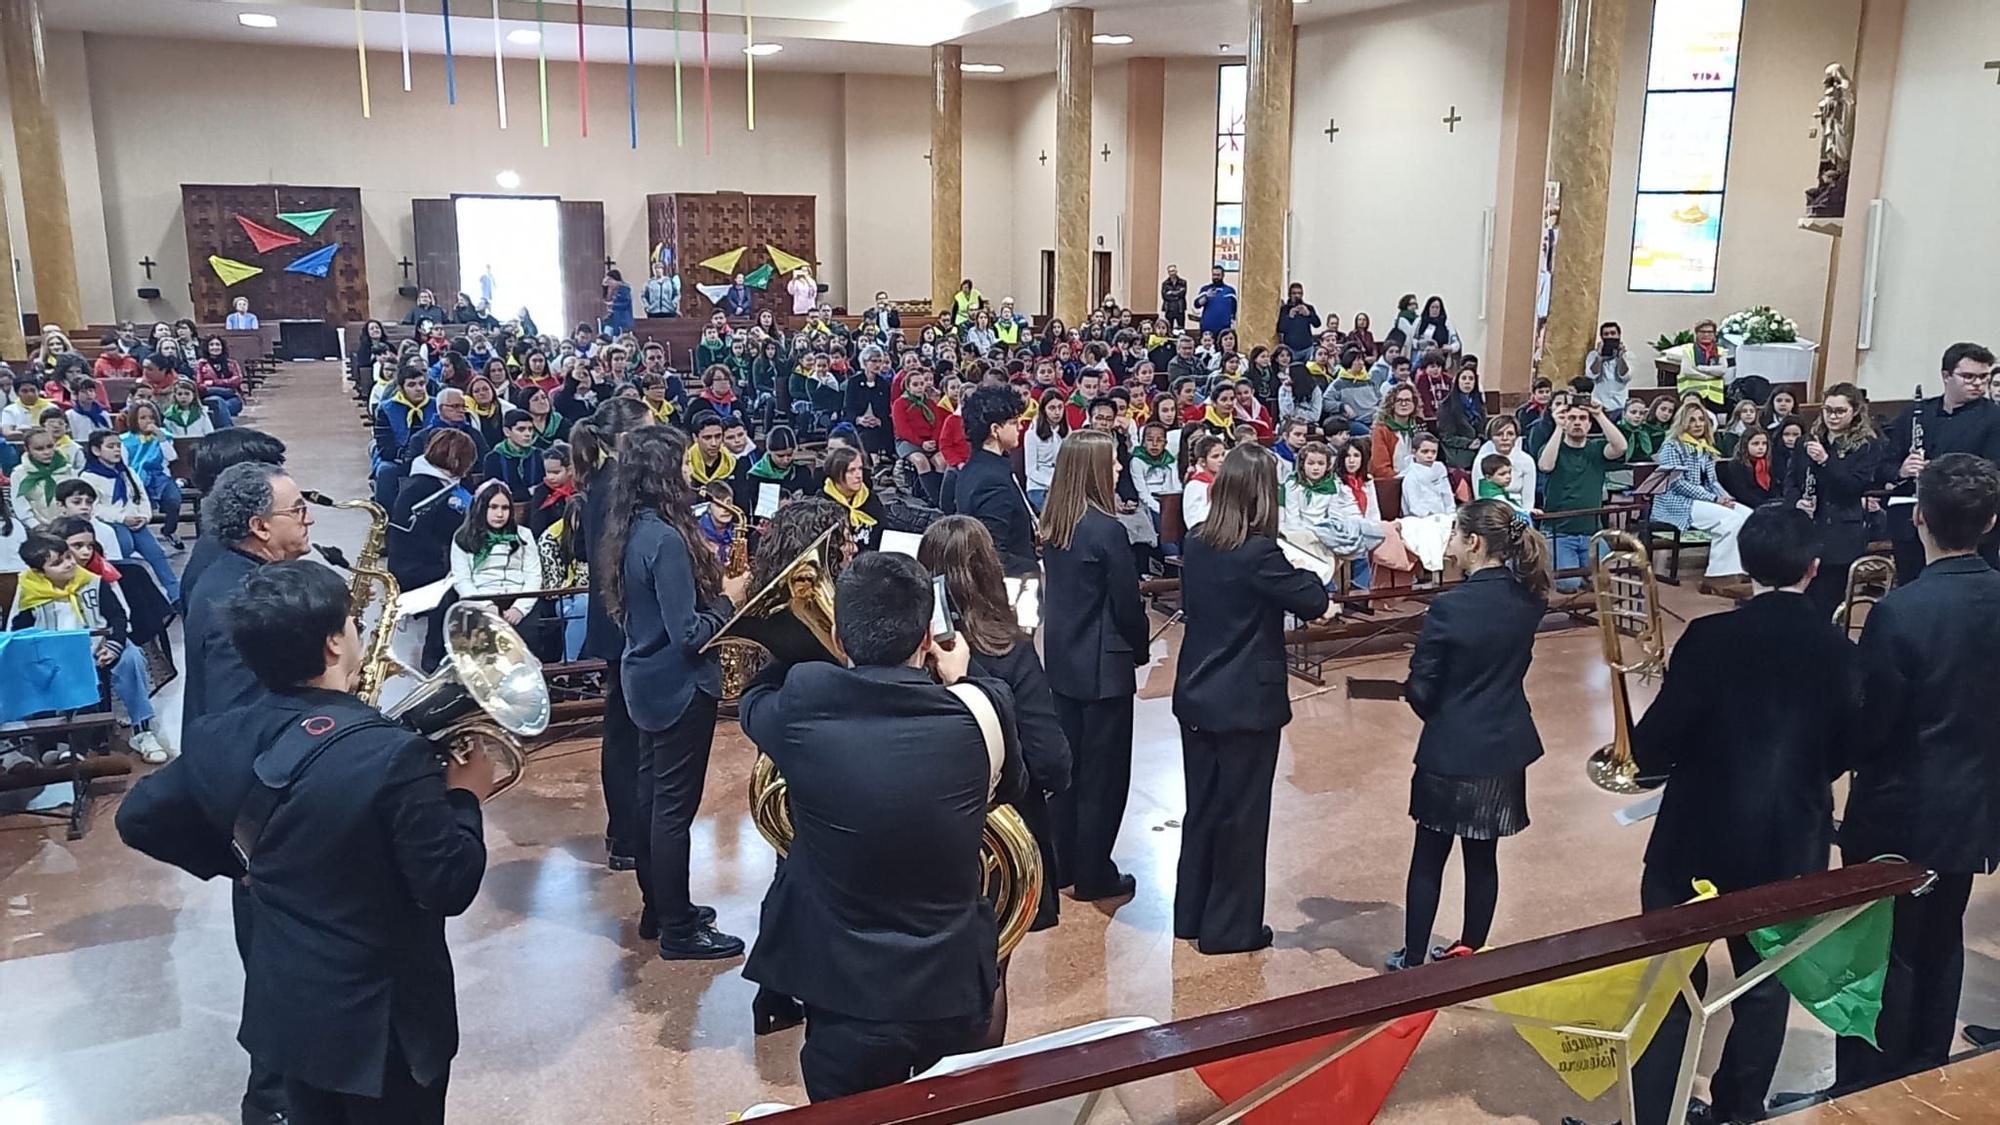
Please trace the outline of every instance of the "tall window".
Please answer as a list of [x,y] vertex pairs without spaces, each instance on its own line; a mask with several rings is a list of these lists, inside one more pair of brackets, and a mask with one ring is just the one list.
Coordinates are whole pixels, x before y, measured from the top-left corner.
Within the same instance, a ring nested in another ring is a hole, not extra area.
[[1658,0],[1654,11],[1639,164],[1629,286],[1630,291],[1699,293],[1714,292],[1733,115],[1743,0]]
[[1244,125],[1247,99],[1247,67],[1243,64],[1224,64],[1219,69],[1216,129],[1216,169],[1214,190],[1212,263],[1225,271],[1225,280],[1235,286],[1241,262],[1242,230]]

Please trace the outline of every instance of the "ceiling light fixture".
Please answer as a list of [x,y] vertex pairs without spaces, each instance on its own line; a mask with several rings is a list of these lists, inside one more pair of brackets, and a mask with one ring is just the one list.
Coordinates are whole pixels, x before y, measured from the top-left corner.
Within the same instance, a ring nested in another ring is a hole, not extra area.
[[782,44],[774,43],[755,43],[743,49],[745,54],[757,57],[766,57],[777,54],[784,49]]
[[498,186],[506,190],[514,190],[520,187],[522,181],[520,175],[514,170],[504,170],[496,174],[495,181]]
[[275,28],[278,23],[276,16],[263,13],[247,12],[238,14],[237,20],[242,26],[260,29],[268,29]]
[[1115,46],[1131,44],[1134,40],[1132,35],[1102,33],[1091,36],[1093,44]]
[[541,43],[542,35],[540,31],[528,28],[511,30],[506,37],[507,41],[518,45],[531,46]]
[[970,63],[961,63],[961,71],[967,73],[990,74],[1005,73],[1005,67],[999,64],[972,62]]

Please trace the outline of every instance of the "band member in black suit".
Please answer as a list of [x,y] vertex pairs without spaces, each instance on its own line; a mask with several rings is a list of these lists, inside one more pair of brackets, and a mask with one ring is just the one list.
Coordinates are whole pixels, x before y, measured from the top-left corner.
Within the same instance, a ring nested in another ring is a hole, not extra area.
[[1897,854],[1938,874],[1928,893],[1897,898],[1890,961],[1877,1028],[1879,1050],[1856,1038],[1837,1041],[1836,1074],[1840,1087],[1885,1081],[1945,1062],[1951,1044],[1964,967],[1963,918],[1975,874],[1992,872],[2000,855],[2000,736],[1980,672],[2000,664],[2000,576],[1979,556],[2000,512],[2000,469],[1980,457],[1950,454],[1929,459],[1918,478],[1916,525],[1927,563],[1918,581],[1893,591],[1871,609],[1860,643],[1864,719],[1840,839],[1843,863],[1859,863],[1884,854]]
[[968,441],[973,447],[968,462],[954,474],[947,510],[974,517],[986,527],[999,554],[1005,576],[1016,577],[1039,575],[1040,567],[1035,548],[1035,515],[1009,461],[1009,453],[1020,445],[1021,431],[1018,420],[1026,405],[1019,392],[1006,384],[978,386],[967,395],[959,411]]
[[1460,938],[1435,954],[1446,955],[1479,950],[1487,941],[1498,896],[1497,842],[1529,826],[1524,770],[1543,753],[1523,684],[1552,581],[1548,543],[1523,514],[1500,500],[1477,500],[1459,508],[1447,551],[1463,567],[1464,581],[1431,601],[1411,660],[1405,695],[1413,711],[1424,721],[1411,789],[1410,816],[1418,823],[1408,880],[1404,947],[1386,958],[1391,971],[1422,964],[1431,954],[1429,940],[1439,901],[1444,868],[1456,839],[1466,868],[1464,924]]
[[[1894,550],[1899,584],[1907,584],[1922,571],[1928,554],[1912,523],[1914,484],[1926,463],[1950,452],[1965,452],[2000,463],[2000,406],[1987,397],[1995,359],[1992,351],[1978,344],[1962,342],[1951,345],[1942,356],[1942,394],[1915,402],[1890,428],[1884,470],[1896,494],[1888,502],[1888,531]],[[1977,553],[1991,565],[2000,569],[2000,539],[1990,534],[1980,541]],[[1921,432],[1921,442],[1913,442],[1913,430]]]
[[1187,803],[1174,900],[1174,935],[1210,955],[1267,948],[1274,935],[1263,922],[1270,808],[1281,733],[1291,717],[1282,637],[1286,613],[1308,622],[1326,616],[1329,602],[1322,582],[1289,563],[1276,542],[1281,508],[1276,458],[1259,445],[1245,444],[1227,454],[1211,492],[1208,516],[1185,544],[1182,590],[1186,626],[1176,674],[1173,708],[1181,729]]
[[786,778],[796,836],[765,900],[756,945],[744,970],[747,979],[802,1000],[808,1013],[800,1064],[809,1097],[822,1101],[903,1081],[946,1056],[978,1047],[986,1038],[998,976],[996,918],[982,891],[981,839],[989,800],[1016,801],[1027,786],[1009,690],[1000,681],[966,679],[972,649],[962,635],[940,642],[931,635],[932,583],[920,564],[904,555],[873,553],[858,556],[836,584],[836,637],[854,667],[818,662],[768,668],[751,682],[739,704],[743,730]]
[[1869,515],[1864,506],[1864,494],[1879,483],[1887,460],[1888,444],[1881,436],[1864,394],[1851,383],[1841,383],[1825,390],[1819,418],[1790,461],[1785,497],[1811,516],[1822,539],[1816,575],[1805,594],[1828,620],[1842,602],[1845,593],[1847,573],[1852,563],[1866,553],[1871,534]]
[[686,433],[669,426],[647,426],[625,435],[608,503],[606,532],[601,541],[605,604],[626,634],[619,670],[626,704],[639,731],[640,754],[636,804],[638,873],[644,904],[639,926],[642,939],[657,931],[660,957],[669,960],[712,960],[739,955],[743,940],[715,929],[713,909],[693,903],[690,894],[691,828],[702,797],[721,690],[718,658],[700,651],[731,617],[747,591],[748,572],[726,577],[716,556],[704,544],[693,513],[694,497],[684,470],[689,449]]
[[[1037,839],[1045,871],[1053,872],[1057,863],[1049,799],[1064,792],[1070,784],[1073,755],[1056,715],[1054,698],[1041,659],[1005,597],[1000,560],[985,526],[971,516],[955,515],[937,521],[925,532],[917,557],[929,572],[946,576],[958,631],[973,646],[972,674],[1003,680],[1014,694],[1017,724],[1030,783],[1026,793],[1013,804]],[[1046,929],[1057,924],[1059,899],[1053,878],[1045,878],[1034,929]]]
[[444,921],[470,907],[485,870],[480,801],[493,789],[493,763],[484,755],[440,769],[433,745],[350,694],[364,658],[344,582],[328,567],[302,560],[270,563],[247,578],[230,604],[231,639],[270,694],[257,704],[200,718],[190,725],[188,753],[136,785],[119,809],[117,827],[126,844],[204,879],[219,876],[246,883],[255,906],[256,936],[248,958],[240,1040],[260,1065],[283,1076],[292,1125],[442,1123],[448,1070],[458,1047],[457,1016]]
[[1138,589],[1139,578],[1126,531],[1118,519],[1116,441],[1110,434],[1077,430],[1062,442],[1040,523],[1046,567],[1043,640],[1058,717],[1073,754],[1072,784],[1054,803],[1057,886],[1071,886],[1077,900],[1090,901],[1131,895],[1137,886],[1133,876],[1121,874],[1111,856],[1125,810],[1130,782],[1136,669],[1149,661],[1149,627]]
[[[1633,754],[1643,776],[1666,779],[1662,802],[1647,849],[1640,893],[1642,910],[1662,909],[1687,901],[1699,877],[1726,893],[1827,869],[1833,833],[1833,781],[1850,767],[1851,734],[1861,719],[1857,659],[1852,645],[1808,597],[1821,541],[1814,520],[1796,508],[1773,504],[1752,512],[1738,537],[1743,564],[1757,592],[1736,610],[1693,619],[1673,651],[1659,694],[1633,732]],[[1712,1118],[1721,1121],[1760,1121],[1783,1041],[1790,997],[1774,976],[1744,994],[1731,1006],[1733,1025],[1711,1084]],[[1642,1125],[1665,1121],[1678,1072],[1690,1013],[1678,999],[1635,1070],[1635,1094]],[[1783,654],[1763,668],[1755,691],[1742,691],[1742,653]],[[1747,939],[1736,936],[1726,944],[1739,977],[1759,962]],[[1716,700],[1732,700],[1726,720],[1719,722]],[[1695,988],[1706,987],[1705,966],[1696,962]]]
[[[645,403],[619,396],[600,405],[592,415],[571,427],[572,469],[583,495],[581,533],[573,538],[580,561],[588,565],[587,621],[579,657],[606,661],[608,668],[600,763],[600,780],[607,813],[606,844],[610,871],[635,870],[639,836],[648,831],[637,818],[637,782],[640,757],[638,731],[625,700],[622,678],[616,671],[626,640],[621,625],[613,619],[602,592],[610,567],[589,564],[607,559],[600,548],[608,523],[609,504],[617,463],[617,450],[625,434],[656,422]],[[639,936],[648,941],[658,936],[650,929]]]

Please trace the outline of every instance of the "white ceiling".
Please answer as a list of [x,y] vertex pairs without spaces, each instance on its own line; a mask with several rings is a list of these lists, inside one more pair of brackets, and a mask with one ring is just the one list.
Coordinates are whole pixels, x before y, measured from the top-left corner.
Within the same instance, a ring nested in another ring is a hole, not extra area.
[[[1133,35],[1132,45],[1096,47],[1100,63],[1141,56],[1216,56],[1239,52],[1248,27],[1244,0],[709,0],[712,65],[733,68],[744,64],[744,9],[749,7],[757,41],[782,44],[783,52],[756,60],[761,69],[839,73],[928,74],[931,43],[960,42],[967,61],[1005,65],[1005,75],[969,78],[1003,80],[1054,72],[1055,7],[1087,6],[1095,10],[1098,33]],[[45,0],[46,19],[52,28],[139,36],[348,48],[356,41],[352,0]],[[638,61],[654,65],[673,61],[672,0],[635,0],[633,48]],[[619,62],[627,54],[623,4],[610,0],[586,0],[584,50],[592,61]],[[453,50],[462,56],[491,58],[493,0],[459,0],[451,6]],[[395,0],[364,0],[364,33],[370,52],[393,58],[403,38]],[[414,53],[443,54],[444,38],[439,0],[406,0],[408,43]],[[575,6],[563,0],[547,0],[544,47],[552,62],[576,58]],[[1301,23],[1414,0],[1297,0],[1294,17]],[[535,4],[526,0],[500,0],[501,33],[534,28]],[[698,60],[700,0],[681,0],[683,58]],[[273,30],[243,27],[236,17],[245,12],[269,13],[279,21]],[[536,47],[502,41],[509,58],[534,58]]]

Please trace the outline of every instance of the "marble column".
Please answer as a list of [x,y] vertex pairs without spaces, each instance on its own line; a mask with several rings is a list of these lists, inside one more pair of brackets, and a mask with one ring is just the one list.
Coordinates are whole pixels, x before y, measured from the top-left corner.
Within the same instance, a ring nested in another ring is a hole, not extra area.
[[74,333],[84,327],[67,192],[55,112],[49,98],[44,46],[43,14],[40,0],[0,0],[0,53],[4,51],[31,263],[35,280],[37,312],[41,325],[57,324]]
[[1057,27],[1055,316],[1074,326],[1086,319],[1090,305],[1090,252],[1093,34],[1095,12],[1086,8],[1064,8],[1057,11]]
[[932,46],[933,99],[931,109],[931,287],[934,310],[947,309],[963,277],[963,180],[962,47],[950,43]]
[[1285,273],[1285,247],[1291,171],[1291,136],[1295,42],[1292,23],[1293,0],[1249,0],[1250,28],[1246,49],[1247,83],[1244,148],[1243,236],[1238,319],[1239,345],[1244,349],[1274,339],[1278,310],[1288,283]]
[[[1596,339],[1602,283],[1613,141],[1628,0],[1564,0],[1551,99],[1547,180],[1561,185],[1559,234],[1553,260],[1551,302],[1543,342],[1543,370],[1561,383],[1579,364]],[[1641,4],[1642,18],[1651,6]],[[1635,357],[1641,350],[1633,340]]]
[[0,359],[25,359],[28,355],[22,324],[18,287],[14,265],[14,256],[5,196],[5,171],[0,169]]
[[1483,389],[1525,398],[1530,389],[1536,326],[1536,301],[1540,245],[1543,231],[1543,194],[1550,142],[1551,95],[1562,0],[1509,0],[1507,58],[1501,107],[1501,139],[1492,266],[1487,280],[1488,316],[1483,372]]
[[1164,58],[1135,58],[1128,62],[1126,100],[1127,122],[1126,194],[1125,205],[1124,285],[1118,291],[1127,306],[1142,310],[1158,310],[1158,283],[1162,275],[1160,259],[1164,136],[1165,66]]

